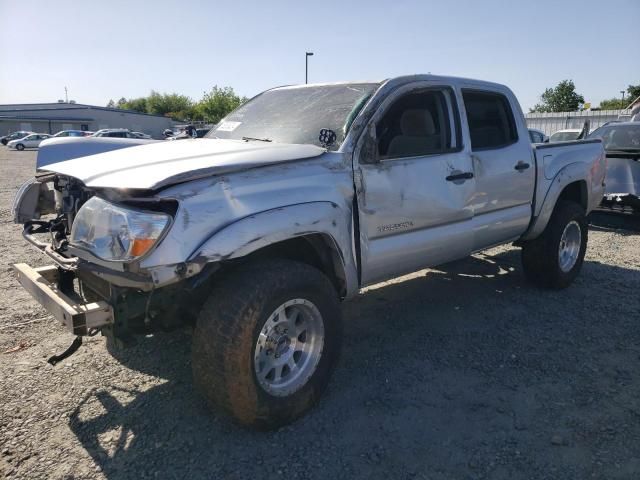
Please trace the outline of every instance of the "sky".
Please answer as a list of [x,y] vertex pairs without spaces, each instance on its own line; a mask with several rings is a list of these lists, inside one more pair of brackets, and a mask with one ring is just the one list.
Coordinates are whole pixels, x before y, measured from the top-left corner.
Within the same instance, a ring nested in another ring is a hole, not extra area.
[[315,52],[309,59],[309,83],[351,80],[379,80],[405,74],[428,73],[476,78],[506,84],[514,91],[525,111],[539,101],[540,93],[564,79],[573,80],[579,93],[595,106],[604,98],[619,97],[629,84],[640,84],[639,38],[640,0],[522,1],[474,0],[310,1],[140,1],[0,0],[0,103],[54,102],[64,98],[66,85],[69,98],[84,104],[105,105],[111,99],[147,96],[151,90],[181,93],[197,100],[214,85],[233,87],[238,94],[250,97],[272,86],[304,83],[305,51]]

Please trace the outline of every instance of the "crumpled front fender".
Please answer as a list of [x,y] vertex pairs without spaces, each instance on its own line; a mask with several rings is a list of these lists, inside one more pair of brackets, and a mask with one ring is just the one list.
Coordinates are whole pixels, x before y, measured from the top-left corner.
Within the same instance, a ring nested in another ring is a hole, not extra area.
[[339,257],[347,289],[347,296],[358,291],[357,271],[353,249],[351,212],[343,209],[335,203],[322,201],[305,203],[276,208],[248,216],[228,225],[214,234],[191,255],[188,262],[215,262],[244,257],[264,247],[293,238],[320,234],[331,240],[329,246]]

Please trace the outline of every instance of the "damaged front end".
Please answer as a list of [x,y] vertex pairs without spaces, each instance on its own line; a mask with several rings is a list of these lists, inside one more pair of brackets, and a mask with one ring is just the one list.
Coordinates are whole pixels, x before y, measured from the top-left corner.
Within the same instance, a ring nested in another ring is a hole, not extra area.
[[640,149],[625,151],[607,151],[607,158],[606,188],[604,197],[600,206],[617,210],[631,210],[636,214],[640,214]]
[[177,201],[141,195],[132,196],[112,190],[108,192],[89,189],[76,179],[55,174],[44,174],[36,177],[23,185],[16,196],[13,207],[14,222],[23,224],[23,237],[55,262],[48,267],[34,268],[25,264],[14,265],[20,284],[70,332],[78,336],[93,335],[99,332],[121,345],[132,340],[132,334],[176,327],[190,321],[199,304],[198,287],[216,266],[209,264],[206,269],[196,263],[169,265],[153,268],[141,268],[141,261],[152,252],[169,230],[178,207]]

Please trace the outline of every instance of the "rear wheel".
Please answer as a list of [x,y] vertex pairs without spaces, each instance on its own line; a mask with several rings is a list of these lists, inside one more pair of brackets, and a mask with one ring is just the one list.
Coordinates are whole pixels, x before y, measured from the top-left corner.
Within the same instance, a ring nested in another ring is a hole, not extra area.
[[20,151],[24,150],[24,148],[25,148],[23,144],[17,144],[16,147],[16,149]]
[[522,262],[525,275],[531,282],[541,287],[559,289],[567,287],[577,276],[582,266],[586,249],[588,237],[588,229],[584,209],[577,203],[570,201],[560,201],[557,205],[544,232],[537,238],[524,244],[522,248]]
[[225,411],[242,424],[261,429],[276,428],[291,422],[307,411],[318,399],[327,385],[338,356],[341,340],[341,317],[337,293],[328,278],[311,266],[287,260],[269,260],[242,267],[225,278],[223,283],[216,287],[202,309],[194,334],[192,356],[194,383],[212,405]]

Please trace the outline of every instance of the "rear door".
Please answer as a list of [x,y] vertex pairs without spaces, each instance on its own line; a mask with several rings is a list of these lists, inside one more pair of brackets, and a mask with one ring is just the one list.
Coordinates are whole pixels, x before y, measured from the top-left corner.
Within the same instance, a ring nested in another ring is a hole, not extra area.
[[535,182],[535,162],[527,128],[515,99],[510,92],[490,89],[462,88],[462,95],[466,119],[465,124],[470,156],[473,162],[473,170],[475,178],[475,190],[472,203],[474,219],[474,251],[518,238],[527,228],[530,220]]
[[465,256],[470,253],[472,246],[470,201],[475,191],[471,159],[462,147],[458,107],[454,91],[450,87],[424,82],[401,87],[388,96],[374,115],[356,150],[354,167],[361,237],[362,283],[367,284]]

